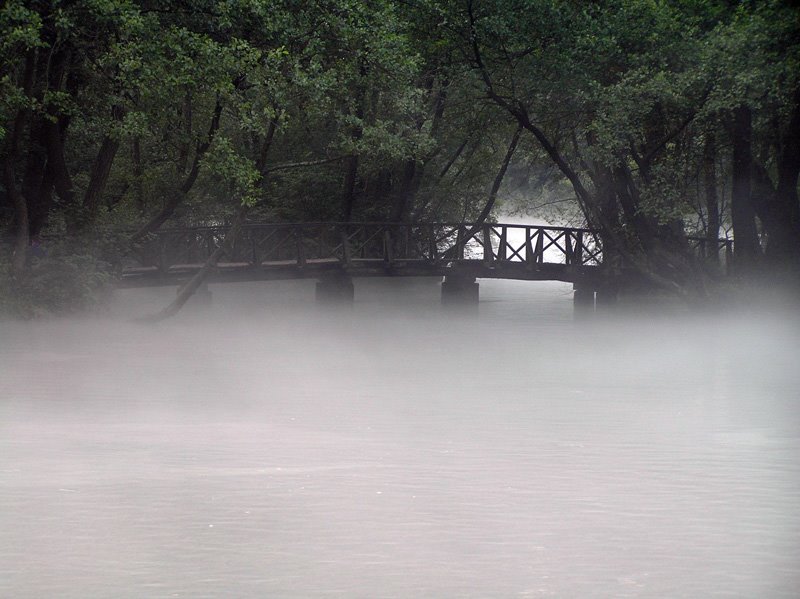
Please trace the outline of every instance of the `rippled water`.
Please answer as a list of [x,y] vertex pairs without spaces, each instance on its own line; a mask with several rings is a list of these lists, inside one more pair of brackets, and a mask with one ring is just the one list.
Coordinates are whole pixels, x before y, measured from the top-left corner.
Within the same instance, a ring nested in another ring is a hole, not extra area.
[[556,284],[484,282],[479,316],[441,313],[435,287],[420,284],[416,298],[395,283],[360,282],[353,312],[325,314],[314,309],[310,283],[215,287],[213,307],[196,306],[156,327],[131,324],[124,319],[161,306],[173,291],[128,291],[104,318],[28,323],[0,323],[0,597],[795,597],[800,584],[800,322],[781,313],[676,316],[641,315],[594,322],[573,321],[568,287]]

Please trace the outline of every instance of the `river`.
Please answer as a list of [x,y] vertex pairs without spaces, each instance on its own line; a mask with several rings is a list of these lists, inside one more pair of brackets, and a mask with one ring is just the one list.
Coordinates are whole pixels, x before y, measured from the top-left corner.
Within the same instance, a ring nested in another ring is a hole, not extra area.
[[107,313],[95,317],[0,323],[0,597],[368,597],[797,597],[800,581],[800,322],[796,313],[774,310],[729,312],[723,315],[643,312],[588,321],[573,319],[569,287],[558,283],[482,281],[480,311],[475,315],[441,312],[436,286],[359,280],[353,310],[326,312],[315,309],[310,281],[213,287],[213,306],[190,305],[177,318],[155,325],[132,324],[128,319],[163,306],[175,290],[121,291]]

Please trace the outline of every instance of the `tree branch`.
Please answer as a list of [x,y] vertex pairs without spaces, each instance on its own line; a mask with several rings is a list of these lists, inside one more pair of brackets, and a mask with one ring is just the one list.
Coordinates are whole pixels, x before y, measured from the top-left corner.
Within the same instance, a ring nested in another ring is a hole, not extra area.
[[292,162],[279,164],[267,167],[267,171],[271,172],[314,166],[336,162],[350,157],[350,155],[343,155],[335,157],[315,160]]
[[210,147],[218,131],[223,108],[220,99],[217,98],[213,114],[205,140],[198,144],[193,162],[192,168],[177,193],[173,194],[164,207],[134,234],[129,241],[129,245],[134,245],[148,234],[156,230],[170,218],[192,188],[199,174],[201,160]]
[[242,226],[249,207],[243,204],[239,209],[230,227],[226,233],[223,243],[213,252],[200,269],[184,286],[180,288],[176,297],[170,304],[155,314],[137,319],[138,322],[156,323],[176,315],[190,298],[199,288],[223,256],[230,254],[241,231]]

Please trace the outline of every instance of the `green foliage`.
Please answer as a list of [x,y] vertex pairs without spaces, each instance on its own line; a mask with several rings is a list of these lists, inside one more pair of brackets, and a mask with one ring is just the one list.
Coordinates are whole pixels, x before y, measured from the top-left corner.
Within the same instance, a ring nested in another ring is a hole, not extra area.
[[230,139],[223,137],[218,137],[215,141],[210,152],[205,156],[204,163],[208,170],[227,185],[233,197],[241,198],[242,204],[252,206],[258,201],[257,192],[261,175],[256,168],[254,162],[238,154]]
[[12,279],[7,264],[0,265],[0,316],[13,317],[24,319],[73,314],[102,307],[110,291],[113,280],[113,272],[110,264],[99,259],[95,255],[64,250],[64,248],[54,248],[54,252],[49,255],[31,258],[29,268],[21,278]]
[[[346,197],[352,204],[353,218],[468,219],[480,213],[520,113],[542,134],[524,133],[496,204],[576,224],[587,217],[586,198],[577,204],[576,179],[591,200],[601,203],[624,187],[629,190],[634,210],[622,211],[618,195],[611,202],[623,219],[642,214],[655,223],[704,223],[701,180],[704,140],[716,136],[719,184],[723,192],[730,177],[727,124],[732,110],[744,104],[754,111],[754,146],[767,172],[773,177],[800,81],[799,12],[788,0],[755,2],[631,0],[564,2],[560,0],[374,0],[209,0],[157,3],[122,0],[72,2],[7,0],[0,9],[0,161],[11,167],[13,181],[29,207],[32,233],[64,233],[85,221],[89,230],[136,230],[173,202],[168,225],[225,221],[243,201],[257,219],[338,220]],[[71,270],[65,253],[51,267],[37,264],[29,289],[66,288],[54,273]],[[96,206],[84,205],[104,146],[115,145],[109,173]],[[11,231],[17,211],[4,182],[0,189],[0,226]],[[315,166],[271,171],[273,165],[300,162]],[[347,167],[357,167],[349,190]],[[79,298],[90,285],[71,288]]]
[[27,3],[17,0],[8,0],[0,10],[0,31],[4,32],[0,40],[0,50],[5,56],[28,49],[43,46],[39,36],[42,25],[40,14],[26,5]]

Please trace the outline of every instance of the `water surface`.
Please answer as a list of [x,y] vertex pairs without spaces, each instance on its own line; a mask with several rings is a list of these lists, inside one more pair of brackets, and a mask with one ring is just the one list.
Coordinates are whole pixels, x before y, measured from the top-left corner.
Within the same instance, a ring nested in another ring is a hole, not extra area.
[[314,308],[310,282],[215,287],[213,307],[191,306],[175,319],[151,327],[125,320],[162,306],[174,291],[148,290],[121,293],[108,314],[94,318],[0,325],[0,597],[794,597],[800,585],[800,341],[798,317],[780,312],[712,315],[644,315],[587,322],[572,319],[569,286],[545,283],[483,282],[478,316],[442,313],[435,286],[358,282],[354,310],[327,314]]

